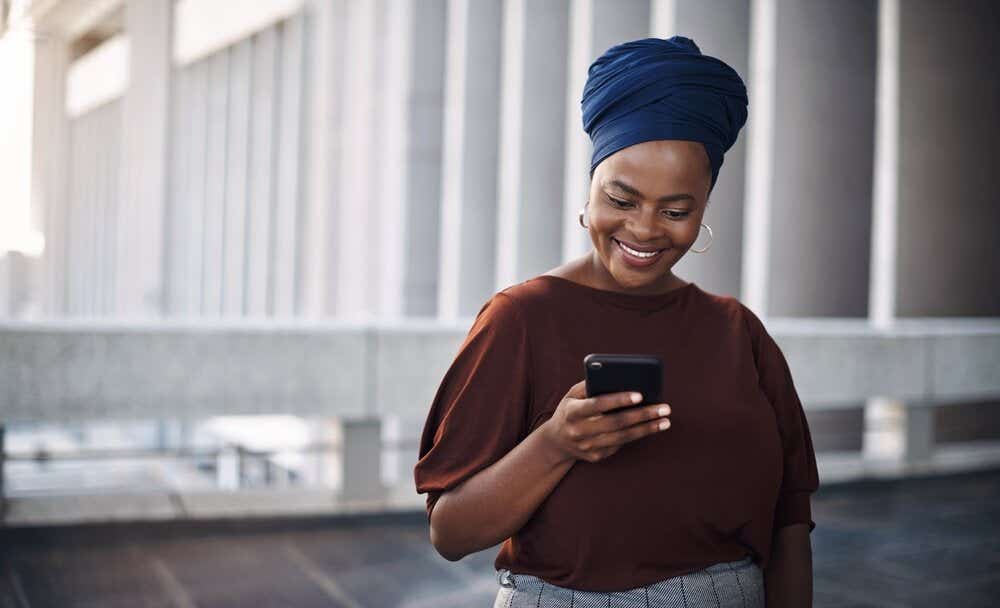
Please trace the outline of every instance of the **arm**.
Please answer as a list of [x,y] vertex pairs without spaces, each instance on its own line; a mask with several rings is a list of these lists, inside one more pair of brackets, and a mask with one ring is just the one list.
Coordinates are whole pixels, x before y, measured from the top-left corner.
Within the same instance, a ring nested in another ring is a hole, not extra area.
[[764,575],[767,608],[812,608],[812,555],[808,524],[799,523],[776,529],[772,543],[772,555]]
[[538,427],[501,458],[450,490],[441,494],[433,506],[430,515],[431,541],[440,554],[453,562],[470,553],[490,547],[513,535],[524,526],[540,505],[577,461],[597,462],[616,452],[623,444],[669,428],[670,407],[665,403],[619,412],[612,410],[640,402],[641,395],[625,392],[586,398],[585,382],[580,382],[571,388],[551,417]]
[[430,522],[430,534],[432,543],[441,555],[453,562],[469,554],[492,546],[511,536],[521,528],[574,464],[576,460],[552,448],[545,438],[546,421],[501,459],[449,491],[442,494],[432,508]]

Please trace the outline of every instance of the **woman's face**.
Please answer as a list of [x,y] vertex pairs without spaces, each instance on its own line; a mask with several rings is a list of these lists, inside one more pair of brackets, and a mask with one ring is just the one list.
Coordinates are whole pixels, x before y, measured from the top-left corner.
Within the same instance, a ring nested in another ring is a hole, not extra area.
[[595,170],[591,182],[589,202],[585,214],[594,247],[592,265],[598,284],[606,289],[643,294],[654,294],[669,290],[674,280],[671,269],[696,241],[706,206],[711,183],[711,167],[702,143],[676,140],[660,140],[640,143],[620,150],[602,161]]

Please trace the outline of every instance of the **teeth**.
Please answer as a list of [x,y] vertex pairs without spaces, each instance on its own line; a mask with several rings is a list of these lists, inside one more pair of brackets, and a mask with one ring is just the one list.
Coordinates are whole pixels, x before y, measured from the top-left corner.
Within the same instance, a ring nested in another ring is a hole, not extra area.
[[627,252],[632,255],[641,258],[650,258],[657,255],[661,252],[659,251],[644,253],[646,252],[640,252],[630,248],[620,241],[616,240],[619,246]]

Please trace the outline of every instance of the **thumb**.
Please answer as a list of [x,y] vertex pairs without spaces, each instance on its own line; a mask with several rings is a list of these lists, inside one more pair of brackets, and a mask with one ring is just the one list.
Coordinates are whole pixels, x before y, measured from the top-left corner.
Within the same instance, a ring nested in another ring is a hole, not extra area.
[[587,381],[583,380],[572,386],[567,393],[567,396],[577,399],[584,399],[587,397],[586,392],[586,382]]

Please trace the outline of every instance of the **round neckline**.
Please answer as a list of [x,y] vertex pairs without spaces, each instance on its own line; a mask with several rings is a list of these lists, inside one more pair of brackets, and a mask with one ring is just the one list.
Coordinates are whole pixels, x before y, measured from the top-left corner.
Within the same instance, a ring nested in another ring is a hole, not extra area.
[[559,276],[543,274],[536,278],[550,279],[551,284],[561,285],[585,292],[598,299],[613,304],[629,308],[644,310],[658,308],[682,296],[686,293],[699,289],[693,281],[664,293],[658,294],[633,294],[602,289],[587,285]]

